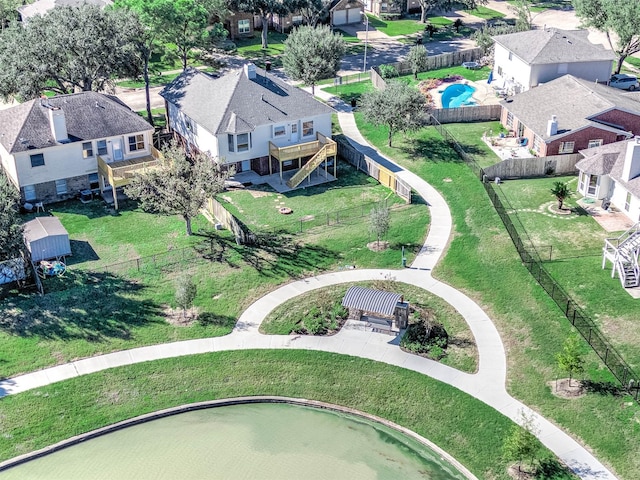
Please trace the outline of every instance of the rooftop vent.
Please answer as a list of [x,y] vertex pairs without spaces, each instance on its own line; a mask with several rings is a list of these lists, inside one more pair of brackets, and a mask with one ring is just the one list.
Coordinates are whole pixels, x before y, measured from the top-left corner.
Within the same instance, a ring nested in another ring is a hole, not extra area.
[[244,70],[246,75],[248,79],[252,80],[256,78],[256,68],[255,64],[251,63],[244,65]]
[[556,115],[552,115],[550,120],[549,121],[548,120],[546,133],[547,137],[550,137],[556,135],[558,131],[558,124]]

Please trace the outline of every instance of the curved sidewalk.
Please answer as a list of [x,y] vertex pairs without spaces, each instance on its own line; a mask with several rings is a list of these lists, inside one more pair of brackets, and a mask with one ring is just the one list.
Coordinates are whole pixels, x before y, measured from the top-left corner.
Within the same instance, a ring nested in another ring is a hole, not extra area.
[[[591,480],[616,479],[596,458],[563,431],[510,396],[506,391],[506,357],[501,339],[491,320],[477,304],[464,294],[432,277],[431,271],[447,247],[452,227],[450,211],[443,197],[425,181],[384,157],[366,142],[357,129],[353,115],[343,110],[338,116],[344,133],[359,150],[390,168],[424,198],[430,209],[431,221],[429,233],[423,246],[409,269],[395,270],[370,269],[335,272],[304,279],[287,284],[257,300],[240,317],[233,332],[227,336],[170,343],[138,348],[85,359],[13,378],[0,382],[0,396],[18,393],[59,381],[124,365],[185,355],[243,349],[310,349],[363,357],[413,370],[454,386],[491,406],[518,423],[522,422],[521,411],[531,417],[539,431],[538,438],[582,478]],[[286,301],[308,291],[340,283],[390,278],[423,288],[439,296],[456,308],[465,319],[473,333],[479,353],[478,373],[468,374],[424,358],[403,352],[397,345],[397,339],[384,335],[343,329],[337,335],[330,337],[263,335],[258,332],[260,324],[272,310]]]

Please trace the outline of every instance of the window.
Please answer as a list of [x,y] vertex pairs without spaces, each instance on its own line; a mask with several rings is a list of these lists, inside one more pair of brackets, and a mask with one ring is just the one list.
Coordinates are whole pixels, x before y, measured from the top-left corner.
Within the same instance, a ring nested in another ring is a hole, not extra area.
[[31,165],[32,167],[36,167],[45,165],[44,156],[41,152],[40,154],[36,154],[30,155]]
[[507,113],[506,123],[507,127],[513,127],[513,120],[514,118],[512,113],[510,112]]
[[245,133],[243,134],[239,134],[236,136],[237,142],[237,152],[241,152],[248,151],[250,148],[250,135],[249,133]]
[[273,132],[273,136],[276,137],[278,137],[286,135],[286,127],[284,126],[274,126]]
[[575,142],[571,141],[572,142],[561,142],[560,145],[559,150],[559,154],[573,153],[574,149]]
[[250,22],[248,19],[238,20],[238,33],[242,34],[251,32],[250,31]]
[[144,136],[145,135],[139,134],[137,135],[131,136],[128,138],[129,144],[129,151],[131,152],[135,151],[144,150],[145,149]]
[[99,181],[98,174],[96,173],[92,173],[88,175],[89,188],[92,190],[98,189],[99,187]]
[[313,121],[302,122],[302,136],[305,136],[304,137],[313,135],[314,133]]
[[299,24],[303,22],[303,18],[302,15],[293,15],[292,18],[292,22],[295,24]]
[[497,72],[499,76],[503,76],[503,70],[501,66],[498,66]]
[[596,140],[589,140],[588,144],[588,148],[592,148],[600,146],[603,144],[603,140],[602,139],[598,139]]
[[235,151],[234,144],[234,136],[230,134],[228,134],[228,148],[229,152],[233,152]]
[[583,172],[580,172],[579,179],[579,190],[581,193],[585,191],[584,190],[586,182],[587,175]]
[[589,183],[587,193],[588,196],[596,196],[597,192],[598,178],[600,178],[596,175],[590,175],[589,179]]
[[534,150],[539,153],[540,151],[541,142],[541,138],[539,136],[535,135],[534,137],[533,144],[533,150]]
[[291,133],[293,134],[297,134],[298,131],[297,126],[299,126],[295,123],[294,123],[292,124],[291,125]]
[[24,193],[25,201],[35,201],[36,199],[36,192],[35,185],[26,185],[22,188],[24,189]]
[[107,148],[107,144],[106,140],[98,140],[97,143],[97,151],[98,155],[107,155],[108,153]]
[[56,180],[55,182],[56,190],[56,194],[58,195],[62,195],[67,193],[67,183],[66,179],[62,179],[60,180]]
[[92,142],[83,142],[82,145],[83,154],[83,158],[88,158],[93,157],[93,147]]
[[631,198],[631,194],[629,191],[626,196],[625,203],[624,207],[625,211],[629,211],[630,209]]

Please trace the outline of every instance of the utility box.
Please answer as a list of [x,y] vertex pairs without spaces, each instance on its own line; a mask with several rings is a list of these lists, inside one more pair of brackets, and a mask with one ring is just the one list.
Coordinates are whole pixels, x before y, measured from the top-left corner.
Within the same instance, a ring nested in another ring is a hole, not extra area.
[[400,329],[405,329],[408,327],[409,315],[409,302],[398,302],[396,306],[394,317],[395,316],[396,325]]

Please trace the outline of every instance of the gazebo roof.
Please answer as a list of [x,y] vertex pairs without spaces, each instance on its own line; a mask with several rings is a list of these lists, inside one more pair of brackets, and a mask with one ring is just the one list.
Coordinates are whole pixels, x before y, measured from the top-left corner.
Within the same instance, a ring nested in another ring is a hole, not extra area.
[[397,304],[402,298],[401,294],[365,288],[357,286],[353,286],[348,289],[343,300],[342,305],[347,308],[351,308],[387,316],[393,316]]

